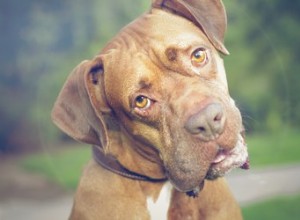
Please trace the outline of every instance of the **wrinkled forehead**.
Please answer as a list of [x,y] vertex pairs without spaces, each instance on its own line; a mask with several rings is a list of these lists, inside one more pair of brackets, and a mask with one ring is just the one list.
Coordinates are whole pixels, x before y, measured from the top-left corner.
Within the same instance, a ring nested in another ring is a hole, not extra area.
[[[188,20],[182,17],[157,9],[152,9],[151,13],[143,15],[127,26],[112,40],[102,52],[104,56],[104,68],[106,71],[106,84],[110,89],[120,91],[117,93],[124,93],[124,91],[131,91],[136,89],[131,87],[142,84],[141,83],[158,78],[161,74],[160,73],[159,65],[167,62],[166,51],[171,47],[182,51],[203,46],[217,53],[216,51],[202,31],[198,27]],[[119,82],[123,82],[124,78],[131,83],[121,84],[117,87],[110,82],[112,77]]]
[[148,52],[154,48],[162,50],[171,46],[175,46],[183,49],[195,44],[203,44],[210,48],[214,47],[209,42],[206,36],[199,27],[198,27],[192,22],[180,16],[158,9],[152,9],[151,12],[143,15],[122,29],[120,32],[104,49],[102,53],[108,52],[113,53],[112,49],[116,49],[127,53],[132,52]]
[[206,36],[199,27],[198,27],[192,22],[180,16],[160,10],[153,10],[152,13],[147,15],[148,21],[148,30],[146,29],[146,33],[148,33],[149,39],[148,39],[153,45],[158,44],[162,44],[165,48],[169,45],[176,45],[179,47],[187,47],[192,44],[198,42],[196,43],[201,43],[205,44],[210,45],[209,41]]

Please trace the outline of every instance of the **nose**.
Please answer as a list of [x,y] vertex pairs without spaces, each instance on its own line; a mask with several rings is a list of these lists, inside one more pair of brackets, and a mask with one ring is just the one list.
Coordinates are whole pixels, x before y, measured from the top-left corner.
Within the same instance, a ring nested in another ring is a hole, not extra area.
[[192,134],[197,135],[200,139],[204,141],[208,141],[212,140],[216,138],[223,132],[224,128],[225,121],[225,117],[223,109],[221,105],[217,103],[212,103],[207,105],[198,112],[190,117],[187,121],[185,125],[185,129]]

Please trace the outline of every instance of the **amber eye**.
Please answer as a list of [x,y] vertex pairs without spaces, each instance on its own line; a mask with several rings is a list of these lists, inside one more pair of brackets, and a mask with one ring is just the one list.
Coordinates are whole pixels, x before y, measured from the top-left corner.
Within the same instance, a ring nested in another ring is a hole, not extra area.
[[149,108],[151,104],[151,100],[150,99],[146,97],[141,95],[142,96],[137,96],[135,100],[135,107],[139,108],[140,109],[144,109]]
[[199,48],[197,49],[193,52],[191,57],[191,61],[194,66],[201,66],[205,64],[207,60],[207,54],[205,49],[203,48]]

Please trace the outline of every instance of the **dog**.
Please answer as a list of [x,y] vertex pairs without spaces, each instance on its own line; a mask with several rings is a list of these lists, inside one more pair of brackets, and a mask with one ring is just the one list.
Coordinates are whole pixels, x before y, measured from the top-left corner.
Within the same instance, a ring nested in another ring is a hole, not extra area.
[[224,44],[224,36],[227,24],[225,9],[221,0],[152,0],[151,9],[121,30],[94,59],[84,61],[77,66],[69,76],[56,101],[52,113],[52,119],[57,126],[76,140],[93,145],[93,157],[84,170],[76,193],[70,219],[75,220],[108,220],[185,219],[242,220],[240,209],[229,189],[223,176],[234,168],[249,168],[248,156],[241,115],[228,91],[227,81],[221,54],[225,55],[229,54]]

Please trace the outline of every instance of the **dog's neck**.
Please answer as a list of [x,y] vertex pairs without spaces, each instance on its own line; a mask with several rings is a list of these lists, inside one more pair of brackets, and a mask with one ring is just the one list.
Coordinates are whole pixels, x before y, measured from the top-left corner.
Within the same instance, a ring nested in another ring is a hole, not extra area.
[[128,178],[141,181],[154,182],[163,182],[167,181],[167,177],[157,178],[138,173],[127,168],[122,165],[117,159],[110,155],[106,155],[101,147],[97,146],[93,146],[93,156],[95,161],[104,168],[112,172],[122,176]]
[[104,148],[105,155],[114,157],[118,162],[121,165],[128,170],[139,174],[143,176],[147,176],[153,179],[163,179],[166,177],[164,169],[163,163],[159,156],[159,152],[153,147],[147,145],[141,141],[138,141],[129,135],[126,130],[120,126],[118,129],[123,129],[119,132],[109,132],[110,138],[109,136],[110,141],[108,146]]

